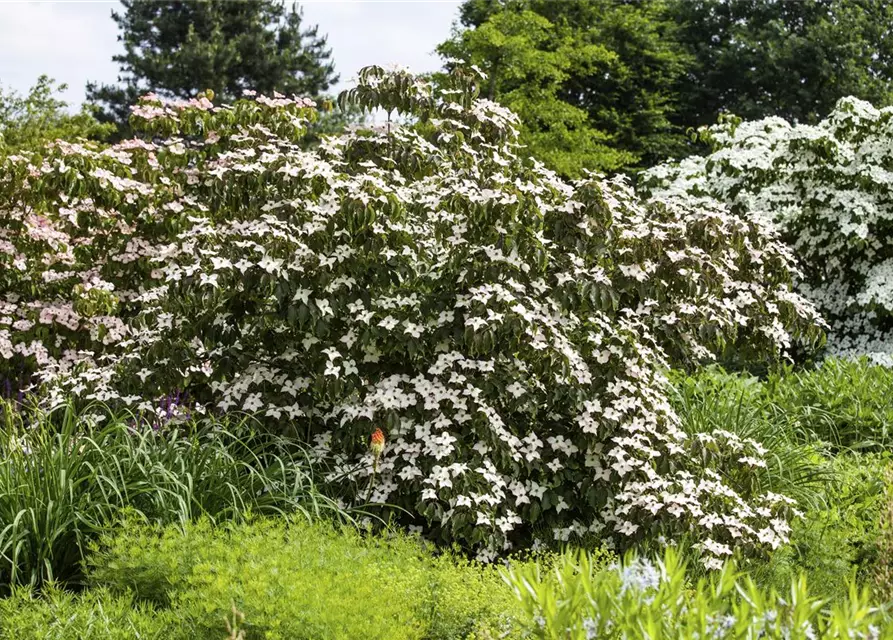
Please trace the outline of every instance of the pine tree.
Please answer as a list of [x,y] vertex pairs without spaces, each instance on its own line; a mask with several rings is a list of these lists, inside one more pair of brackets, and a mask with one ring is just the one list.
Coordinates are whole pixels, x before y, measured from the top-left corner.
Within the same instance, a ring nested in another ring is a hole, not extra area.
[[119,39],[124,45],[125,53],[112,57],[120,66],[119,84],[99,86],[91,82],[87,87],[88,101],[101,106],[100,118],[126,128],[130,107],[140,95],[151,91],[164,98],[189,98],[209,88],[220,102],[232,101],[248,89],[272,95],[273,91],[304,96],[319,97],[338,80],[325,36],[319,36],[317,26],[302,26],[302,12],[296,6],[288,9],[282,0],[249,0],[234,2],[223,0],[168,1],[122,0],[124,12],[112,11],[112,17],[120,29]]

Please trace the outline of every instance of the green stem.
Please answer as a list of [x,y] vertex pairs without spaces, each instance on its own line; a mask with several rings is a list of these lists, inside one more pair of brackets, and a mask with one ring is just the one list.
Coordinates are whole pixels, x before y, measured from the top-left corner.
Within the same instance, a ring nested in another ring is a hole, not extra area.
[[374,482],[375,476],[377,472],[378,457],[376,456],[373,463],[373,472],[370,478],[370,480],[365,501],[368,505],[371,495],[371,493]]

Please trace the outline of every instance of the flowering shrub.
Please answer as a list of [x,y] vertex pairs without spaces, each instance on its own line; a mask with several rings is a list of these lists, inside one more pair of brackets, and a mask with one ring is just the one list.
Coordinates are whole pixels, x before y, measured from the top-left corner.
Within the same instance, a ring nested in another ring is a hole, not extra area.
[[[54,401],[68,394],[156,411],[157,395],[185,389],[200,410],[249,411],[295,431],[336,462],[333,478],[353,477],[359,495],[405,507],[434,537],[470,544],[488,555],[537,538],[564,540],[591,532],[626,542],[648,535],[694,533],[715,563],[737,543],[781,544],[792,502],[778,494],[737,494],[722,481],[716,454],[748,466],[762,465],[760,445],[725,432],[686,438],[667,401],[661,369],[670,361],[698,361],[719,352],[745,359],[783,356],[796,344],[819,339],[814,309],[791,290],[791,257],[766,224],[709,205],[692,207],[684,197],[641,202],[624,181],[590,178],[571,184],[516,156],[517,117],[497,104],[475,98],[474,78],[456,74],[441,95],[409,74],[370,67],[340,100],[363,108],[382,107],[416,120],[415,125],[362,129],[328,138],[312,153],[296,144],[313,107],[300,99],[255,97],[219,109],[204,99],[165,105],[150,96],[134,108],[132,120],[144,137],[104,149],[58,142],[42,156],[9,158],[2,179],[4,309],[0,317],[0,353],[11,366],[29,362]],[[369,436],[379,427],[386,442],[375,472]]]
[[816,125],[792,125],[778,117],[742,123],[732,119],[704,131],[715,148],[707,157],[691,157],[677,164],[662,165],[646,173],[643,182],[660,198],[682,193],[714,198],[730,205],[734,212],[753,214],[776,223],[805,271],[798,290],[814,302],[830,325],[829,348],[838,355],[869,355],[878,362],[893,366],[893,157],[893,108],[877,109],[855,98],[841,99],[832,113]]

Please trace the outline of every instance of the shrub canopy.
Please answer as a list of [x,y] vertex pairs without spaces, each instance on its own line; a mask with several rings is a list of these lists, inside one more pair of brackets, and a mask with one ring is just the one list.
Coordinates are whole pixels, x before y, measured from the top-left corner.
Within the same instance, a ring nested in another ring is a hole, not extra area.
[[[432,536],[476,546],[486,555],[532,540],[564,540],[590,532],[627,542],[645,535],[693,533],[715,558],[737,542],[778,544],[785,537],[789,500],[762,492],[758,482],[737,493],[722,479],[718,465],[761,466],[759,445],[722,432],[687,439],[668,403],[661,369],[670,362],[695,362],[719,353],[745,359],[783,356],[794,344],[819,339],[814,309],[791,289],[791,256],[765,223],[681,198],[640,201],[625,182],[589,177],[573,184],[516,155],[517,117],[497,104],[476,98],[475,78],[457,74],[438,90],[404,72],[370,67],[341,102],[401,113],[416,124],[363,129],[328,138],[313,152],[298,145],[314,105],[302,99],[255,97],[217,108],[205,98],[166,105],[149,95],[133,110],[132,123],[143,135],[108,148],[58,142],[42,155],[13,157],[3,167],[0,352],[9,371],[33,372],[54,402],[68,394],[159,412],[157,398],[178,389],[188,394],[190,410],[247,410],[294,431],[336,460],[335,480],[345,473],[356,482],[356,496],[403,506]],[[375,476],[367,440],[376,427],[385,430],[387,443]]]
[[656,196],[663,197],[689,193],[721,201],[741,215],[754,215],[777,224],[783,237],[796,254],[805,276],[798,282],[800,292],[814,302],[831,326],[829,348],[837,355],[870,355],[875,361],[893,366],[893,168],[893,108],[877,109],[858,99],[844,98],[827,118],[815,125],[793,125],[778,117],[743,123],[733,118],[704,131],[715,149],[707,157],[691,157],[677,164],[662,165],[647,172],[643,181]]

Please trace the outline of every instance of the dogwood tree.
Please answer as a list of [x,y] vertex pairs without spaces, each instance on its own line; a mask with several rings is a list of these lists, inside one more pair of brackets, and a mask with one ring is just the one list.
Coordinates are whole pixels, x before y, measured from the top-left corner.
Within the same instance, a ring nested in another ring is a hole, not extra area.
[[643,202],[624,181],[588,177],[573,184],[517,154],[517,116],[497,104],[476,98],[476,78],[459,72],[437,90],[405,72],[370,67],[341,100],[363,108],[384,108],[412,124],[362,128],[329,138],[311,152],[298,144],[314,105],[299,98],[253,96],[220,108],[205,98],[170,104],[148,95],[134,108],[131,121],[142,137],[105,148],[59,142],[42,153],[8,159],[0,184],[2,311],[0,318],[0,362],[32,372],[50,403],[71,397],[125,404],[147,415],[157,410],[159,397],[176,389],[186,393],[191,411],[245,411],[258,414],[271,429],[290,429],[332,463],[332,481],[353,482],[355,499],[400,505],[434,538],[471,545],[485,557],[532,541],[562,541],[592,532],[625,545],[648,536],[696,535],[711,566],[737,545],[778,545],[785,539],[791,500],[761,491],[754,472],[763,465],[761,445],[723,432],[686,438],[667,400],[663,368],[670,362],[694,362],[721,352],[743,358],[782,357],[794,345],[818,340],[815,310],[791,289],[791,255],[764,222],[677,196]]
[[893,366],[893,168],[893,108],[877,109],[853,97],[840,100],[832,114],[816,125],[793,125],[777,117],[748,123],[732,119],[703,131],[715,148],[711,154],[653,168],[642,180],[657,198],[693,194],[723,202],[742,215],[753,215],[776,224],[796,256],[805,274],[798,284],[800,292],[813,301],[830,324],[829,349],[838,355],[868,355],[878,362]]

